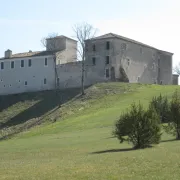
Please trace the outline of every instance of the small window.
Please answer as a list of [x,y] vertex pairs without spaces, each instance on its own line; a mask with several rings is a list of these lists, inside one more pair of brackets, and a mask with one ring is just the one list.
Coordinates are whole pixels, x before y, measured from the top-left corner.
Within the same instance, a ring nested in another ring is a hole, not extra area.
[[25,85],[26,87],[28,83],[27,82],[26,80],[24,84],[25,84]]
[[59,88],[60,79],[58,76],[57,81],[57,85]]
[[14,61],[11,61],[11,69],[15,68],[14,67]]
[[108,40],[106,43],[106,49],[109,50],[110,48],[110,42]]
[[4,62],[1,62],[1,69],[4,69]]
[[129,67],[130,63],[130,59],[127,59],[127,64]]
[[106,56],[106,65],[110,64],[110,60],[109,56]]
[[19,84],[21,82],[19,79]]
[[24,60],[21,60],[21,67],[24,67]]
[[106,78],[109,78],[110,74],[109,73],[109,69],[106,69]]
[[45,58],[45,65],[46,67],[48,63],[47,62],[47,58]]
[[154,62],[152,68],[154,70],[156,70],[156,66]]
[[9,86],[11,87],[13,85],[10,84]]
[[94,53],[96,50],[96,46],[97,45],[93,44],[93,49]]
[[44,84],[47,84],[47,81],[45,77],[44,80]]
[[121,46],[121,50],[125,51],[126,49],[127,51],[127,44],[126,43],[122,43]]
[[32,65],[32,60],[30,58],[28,61],[28,66],[31,67]]
[[93,56],[92,61],[93,65],[96,65],[96,58],[94,57]]
[[4,84],[4,89],[6,87]]

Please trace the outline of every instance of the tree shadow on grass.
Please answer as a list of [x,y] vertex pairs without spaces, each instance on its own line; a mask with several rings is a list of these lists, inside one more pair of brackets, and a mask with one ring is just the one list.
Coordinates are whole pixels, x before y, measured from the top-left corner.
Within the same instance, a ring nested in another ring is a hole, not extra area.
[[91,154],[101,154],[110,153],[125,152],[133,151],[137,150],[146,149],[152,148],[154,146],[149,146],[145,148],[140,148],[142,149],[138,148],[131,148],[117,149],[111,149],[100,151],[98,151],[90,153]]
[[[59,89],[58,94],[54,91],[49,91],[30,93],[24,93],[23,95],[19,95],[15,96],[16,98],[16,100],[12,101],[18,103],[18,99],[20,101],[32,100],[36,99],[39,101],[38,102],[26,109],[20,112],[14,116],[9,118],[4,122],[0,123],[0,129],[2,129],[8,127],[15,126],[26,122],[32,119],[37,118],[41,118],[45,116],[43,115],[49,115],[46,113],[52,113],[58,109],[60,108],[60,106],[76,97],[79,93],[80,95],[80,88],[71,88],[73,89],[60,90]],[[1,106],[0,110],[5,109],[12,103],[8,104],[8,103],[2,108]],[[8,96],[5,98],[9,98]]]
[[111,149],[100,151],[93,152],[90,154],[100,154],[111,153],[122,152],[126,152],[136,150],[138,149],[130,148],[125,148],[123,149]]
[[176,141],[180,141],[176,139],[170,139],[168,140],[162,140],[161,143],[171,142]]

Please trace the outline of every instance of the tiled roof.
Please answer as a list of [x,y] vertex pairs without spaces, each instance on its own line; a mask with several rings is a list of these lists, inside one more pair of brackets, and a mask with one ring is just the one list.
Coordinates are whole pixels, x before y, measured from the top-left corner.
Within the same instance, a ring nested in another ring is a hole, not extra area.
[[54,53],[51,51],[35,51],[33,52],[27,52],[15,54],[11,54],[13,55],[9,58],[3,58],[5,57],[1,58],[0,59],[1,60],[5,59],[20,58],[29,57],[40,56],[44,56],[51,55]]
[[[143,43],[137,41],[132,39],[121,36],[113,33],[109,33],[101,36],[99,36],[88,40],[97,40],[109,38],[115,38],[113,37],[117,38],[130,42],[143,46],[148,47],[152,49],[154,49],[159,50],[157,48],[153,47]],[[166,51],[158,50],[162,52],[165,52],[167,53],[174,54]]]

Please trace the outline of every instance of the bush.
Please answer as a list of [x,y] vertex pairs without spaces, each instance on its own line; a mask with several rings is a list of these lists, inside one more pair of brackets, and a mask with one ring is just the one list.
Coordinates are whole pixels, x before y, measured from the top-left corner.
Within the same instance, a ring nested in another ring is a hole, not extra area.
[[160,120],[163,124],[164,123],[170,122],[169,121],[170,108],[168,100],[166,96],[162,96],[161,94],[157,97],[153,97],[149,105],[150,105],[150,107],[154,108],[159,116]]
[[164,126],[164,128],[166,131],[166,132],[171,134],[176,135],[176,139],[180,140],[180,92],[179,92],[176,90],[173,95],[172,98],[170,105],[170,123],[169,121],[168,126]]
[[115,125],[115,129],[113,133],[120,141],[121,144],[125,141],[131,142],[136,149],[139,148],[144,148],[148,147],[153,144],[157,144],[160,142],[161,134],[161,127],[158,115],[154,109],[150,107],[148,110],[144,110],[141,104],[139,103],[138,105],[134,104],[131,105],[130,111],[125,113],[121,115],[120,119],[117,121]]

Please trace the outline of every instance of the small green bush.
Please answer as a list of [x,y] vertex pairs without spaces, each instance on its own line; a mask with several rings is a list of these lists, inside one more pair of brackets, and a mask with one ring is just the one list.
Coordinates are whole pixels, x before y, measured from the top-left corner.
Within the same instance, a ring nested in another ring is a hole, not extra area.
[[166,96],[162,96],[161,94],[157,97],[153,97],[149,104],[149,106],[150,106],[155,109],[157,113],[159,116],[160,120],[162,123],[166,123],[169,122],[170,107],[169,104],[168,100]]
[[176,139],[179,140],[180,140],[180,92],[177,90],[176,90],[173,95],[172,98],[170,105],[170,123],[169,121],[168,126],[164,126],[164,128],[166,132],[171,134],[176,135]]
[[161,127],[158,115],[154,109],[150,107],[148,110],[144,110],[141,104],[139,103],[138,105],[134,104],[132,104],[130,110],[120,116],[120,119],[116,122],[115,127],[115,129],[113,133],[120,141],[121,144],[125,141],[131,142],[136,149],[141,148],[145,148],[150,146],[153,144],[157,144],[160,142],[161,136]]

